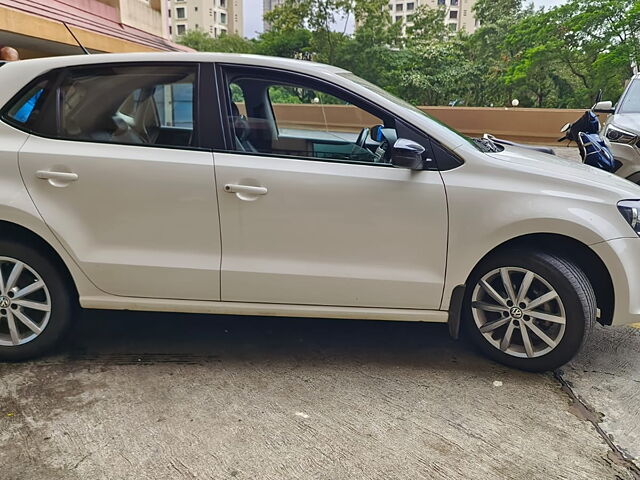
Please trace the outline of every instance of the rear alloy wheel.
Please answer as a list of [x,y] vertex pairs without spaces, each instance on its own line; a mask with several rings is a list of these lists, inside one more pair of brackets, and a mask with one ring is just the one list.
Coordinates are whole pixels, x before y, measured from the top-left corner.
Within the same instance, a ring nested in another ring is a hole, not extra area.
[[475,343],[485,353],[494,359],[513,367],[536,371],[556,368],[572,358],[579,349],[595,318],[596,304],[594,292],[584,273],[569,261],[552,255],[520,251],[501,255],[485,262],[474,275],[468,291],[466,304],[467,326]]
[[36,250],[23,244],[0,240],[0,360],[20,360],[34,357],[44,353],[56,344],[69,327],[73,310],[73,303],[69,294],[67,281],[61,274],[56,264]]
[[16,346],[25,344],[33,340],[41,334],[47,326],[51,313],[51,300],[49,290],[39,274],[28,265],[21,261],[8,257],[0,257],[0,346]]

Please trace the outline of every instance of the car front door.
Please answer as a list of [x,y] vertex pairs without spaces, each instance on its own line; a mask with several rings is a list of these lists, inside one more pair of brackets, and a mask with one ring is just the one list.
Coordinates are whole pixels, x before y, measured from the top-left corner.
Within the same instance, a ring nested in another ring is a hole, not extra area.
[[227,107],[227,150],[214,152],[222,237],[221,287],[223,301],[318,305],[428,309],[439,309],[443,290],[447,239],[447,212],[444,185],[437,170],[416,171],[394,168],[379,153],[378,144],[361,130],[376,124],[394,129],[396,120],[370,105],[299,75],[288,75],[263,69],[258,72],[229,66],[220,75]]
[[97,287],[110,294],[136,297],[207,300],[219,300],[220,237],[213,165],[210,151],[198,149],[197,92],[199,66],[195,64],[161,64],[145,65],[119,64],[73,68],[62,72],[43,100],[40,125],[19,152],[19,164],[26,186],[44,220]]

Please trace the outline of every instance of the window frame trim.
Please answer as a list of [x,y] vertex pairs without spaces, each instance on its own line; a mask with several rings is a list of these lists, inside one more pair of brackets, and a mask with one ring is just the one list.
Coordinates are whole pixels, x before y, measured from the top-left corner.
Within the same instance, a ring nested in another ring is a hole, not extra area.
[[[288,79],[297,79],[301,82],[311,82],[338,92],[348,98],[350,97],[357,100],[356,106],[379,118],[387,116],[399,121],[429,142],[433,141],[432,137],[411,125],[404,119],[359,94],[337,84],[306,74],[278,68],[222,62],[216,62],[219,97],[222,101],[219,108],[225,145],[225,149],[215,149],[214,152],[250,156],[258,156],[330,163],[339,163],[372,167],[397,168],[391,164],[353,161],[338,159],[326,159],[315,157],[275,154],[259,152],[244,152],[236,150],[232,141],[233,135],[230,124],[224,117],[230,115],[230,99],[225,87],[233,80],[233,76],[228,74],[234,70],[260,78],[261,74],[267,78],[281,76]],[[425,162],[421,171],[440,171],[430,145],[428,145],[434,165],[430,166]],[[367,105],[368,109],[360,108],[361,104]],[[371,113],[369,109],[374,111],[380,113]]]

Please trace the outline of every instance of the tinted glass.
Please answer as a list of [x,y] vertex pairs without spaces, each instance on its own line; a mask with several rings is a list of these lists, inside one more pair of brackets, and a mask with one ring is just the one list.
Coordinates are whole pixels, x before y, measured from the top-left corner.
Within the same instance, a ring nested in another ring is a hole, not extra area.
[[95,67],[69,70],[57,93],[60,107],[57,124],[57,136],[66,139],[145,145],[170,146],[189,146],[193,143],[196,68],[191,66],[121,66]]
[[[319,89],[300,84],[274,82],[257,78],[241,78],[229,84],[229,91],[231,99],[229,122],[233,130],[236,151],[271,154],[280,156],[309,157],[318,159],[370,163],[389,163],[390,145],[396,137],[393,119],[382,119],[338,96]],[[373,138],[369,130],[375,126],[386,126],[385,132],[389,138]]]
[[10,107],[6,113],[6,117],[13,122],[26,126],[32,124],[36,117],[44,99],[44,94],[48,87],[48,82],[44,80],[37,83],[30,88],[16,101]]

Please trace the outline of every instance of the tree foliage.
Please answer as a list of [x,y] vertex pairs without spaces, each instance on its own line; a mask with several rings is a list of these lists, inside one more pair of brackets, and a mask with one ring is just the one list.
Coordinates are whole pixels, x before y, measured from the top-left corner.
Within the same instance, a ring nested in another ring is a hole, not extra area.
[[[602,89],[607,99],[616,100],[632,72],[632,64],[640,64],[640,2],[636,0],[570,0],[564,5],[548,10],[536,10],[522,0],[478,0],[473,10],[481,25],[473,34],[449,32],[444,21],[445,10],[421,6],[413,13],[412,24],[404,29],[400,22],[394,22],[386,0],[286,0],[264,16],[271,28],[253,41],[230,35],[214,39],[202,32],[191,31],[182,37],[182,43],[197,50],[260,54],[313,60],[340,66],[416,104],[434,105],[459,104],[483,106],[510,105],[512,99],[518,98],[522,107],[588,107],[598,90]],[[336,24],[345,24],[347,19],[354,21],[357,27],[354,32],[336,31]]]

